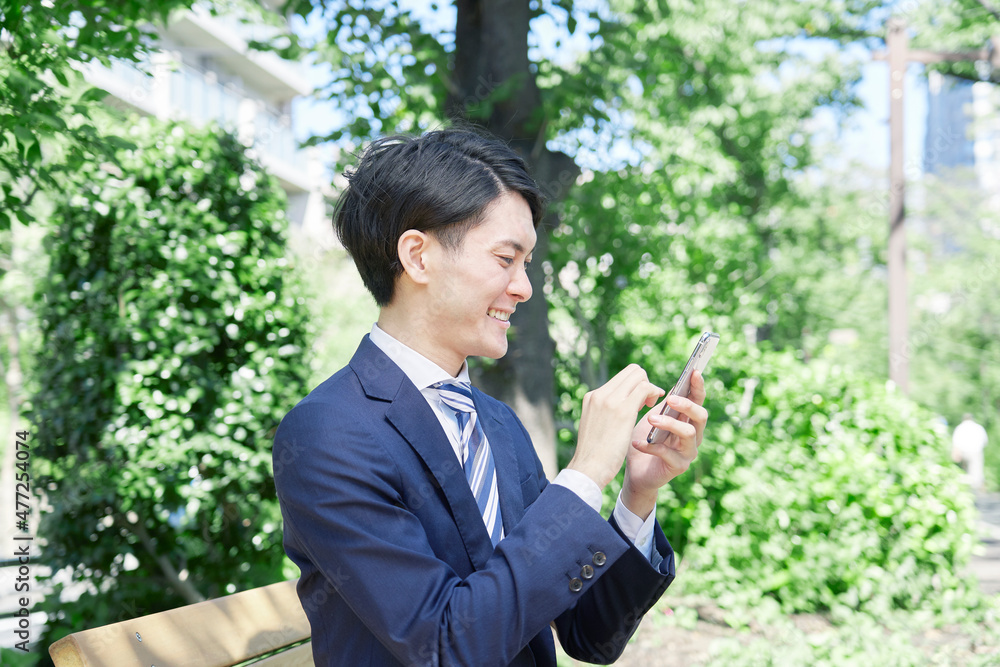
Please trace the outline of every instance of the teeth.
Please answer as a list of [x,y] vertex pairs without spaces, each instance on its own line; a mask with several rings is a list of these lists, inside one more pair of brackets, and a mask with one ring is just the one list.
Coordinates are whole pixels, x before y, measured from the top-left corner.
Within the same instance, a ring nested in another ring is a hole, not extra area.
[[508,321],[509,319],[510,313],[498,311],[494,309],[490,309],[488,312],[488,315],[499,320],[504,321]]

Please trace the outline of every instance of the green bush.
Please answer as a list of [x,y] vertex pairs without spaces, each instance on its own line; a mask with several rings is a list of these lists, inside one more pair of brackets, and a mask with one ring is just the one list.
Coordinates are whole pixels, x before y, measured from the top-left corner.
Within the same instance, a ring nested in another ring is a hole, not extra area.
[[[37,299],[44,349],[29,410],[38,432],[35,474],[48,506],[39,527],[44,559],[60,581],[42,608],[49,613],[47,643],[65,634],[284,578],[279,512],[271,473],[271,437],[278,422],[303,391],[308,369],[303,357],[307,347],[304,309],[289,290],[290,268],[285,256],[284,195],[232,134],[143,119],[129,131],[136,148],[120,152],[119,164],[90,164],[76,175],[56,209],[49,246],[51,268]],[[72,587],[85,591],[76,603],[59,603],[60,591]]]
[[[634,206],[608,211],[609,216],[652,214],[649,241],[634,252],[627,238],[601,256],[591,236],[624,231],[626,225],[607,222],[596,204],[580,196],[569,210],[593,228],[579,232],[576,217],[553,233],[553,246],[562,262],[552,265],[551,316],[556,347],[563,462],[572,448],[583,395],[631,362],[641,365],[654,383],[671,388],[701,330],[717,330],[723,338],[706,375],[710,424],[693,467],[661,491],[658,514],[662,527],[681,557],[683,572],[675,586],[686,592],[710,595],[727,609],[751,606],[767,595],[785,612],[849,609],[879,613],[887,609],[952,608],[974,603],[975,586],[959,577],[975,543],[972,496],[949,458],[950,444],[940,417],[886,387],[873,373],[852,372],[819,359],[805,360],[803,349],[816,349],[810,328],[823,334],[854,303],[844,296],[858,294],[865,262],[851,250],[863,226],[840,225],[836,235],[825,234],[823,196],[814,208],[746,220],[711,212],[688,224],[669,224],[671,211],[643,207],[640,193]],[[606,507],[614,503],[619,484],[606,488]],[[772,349],[781,343],[797,352]],[[774,336],[758,344],[746,341]]]
[[[745,346],[726,334],[707,374],[710,424],[693,468],[662,490],[657,518],[681,556],[680,591],[709,595],[727,609],[749,611],[765,596],[773,598],[784,613],[848,609],[880,614],[892,609],[930,608],[941,612],[972,607],[979,598],[975,583],[962,576],[976,541],[972,495],[949,457],[948,435],[936,416],[888,388],[820,360],[805,363],[790,353],[778,353]],[[645,360],[650,373],[670,377],[686,357],[686,343],[670,352],[652,352]],[[605,491],[609,506],[619,490],[614,483]]]
[[720,359],[720,366],[736,361],[742,370],[733,386],[719,397],[726,401],[701,450],[706,473],[679,490],[677,501],[664,503],[662,517],[673,524],[671,506],[693,507],[685,553],[686,586],[726,601],[753,603],[764,595],[775,597],[785,612],[845,607],[879,614],[894,609],[933,608],[942,611],[965,606],[975,599],[976,585],[961,576],[976,542],[972,496],[948,456],[948,437],[937,417],[887,387],[817,360],[804,364],[791,354],[745,352],[739,359]]

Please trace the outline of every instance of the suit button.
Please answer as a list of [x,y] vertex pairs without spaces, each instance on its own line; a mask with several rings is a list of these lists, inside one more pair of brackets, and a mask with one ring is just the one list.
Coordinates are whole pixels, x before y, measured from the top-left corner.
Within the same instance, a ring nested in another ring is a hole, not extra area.
[[593,563],[599,567],[604,565],[607,560],[606,556],[603,552],[599,551],[593,554]]
[[572,578],[569,585],[571,591],[575,593],[580,591],[583,587],[583,582],[578,578]]
[[592,566],[586,564],[582,566],[580,576],[585,580],[591,579],[594,575],[594,570]]

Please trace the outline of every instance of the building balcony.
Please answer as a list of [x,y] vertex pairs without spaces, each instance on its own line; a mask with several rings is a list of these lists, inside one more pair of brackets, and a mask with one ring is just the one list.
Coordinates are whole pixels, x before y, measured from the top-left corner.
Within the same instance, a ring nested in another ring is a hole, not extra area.
[[252,40],[265,41],[276,34],[277,28],[244,23],[237,18],[212,16],[208,10],[198,4],[191,9],[178,14],[162,33],[165,38],[187,52],[185,56],[196,55],[209,57],[232,74],[253,83],[253,87],[270,100],[279,103],[312,92],[313,88],[297,64],[282,59],[273,53],[253,51],[247,45]]
[[278,178],[288,192],[306,192],[316,188],[305,166],[312,158],[298,148],[292,128],[291,116],[268,101],[251,95],[234,83],[222,83],[215,72],[203,72],[166,54],[158,54],[147,66],[150,72],[141,71],[130,63],[115,61],[110,69],[91,63],[84,73],[90,83],[105,90],[122,104],[146,115],[190,121],[199,127],[214,122],[226,129],[235,132],[245,144],[254,148],[264,166]]

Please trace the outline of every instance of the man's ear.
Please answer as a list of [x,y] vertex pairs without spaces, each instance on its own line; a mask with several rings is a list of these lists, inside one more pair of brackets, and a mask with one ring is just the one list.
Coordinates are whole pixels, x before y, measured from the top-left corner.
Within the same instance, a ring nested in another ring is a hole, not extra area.
[[397,251],[400,263],[405,274],[414,282],[418,284],[424,284],[428,283],[427,266],[427,256],[433,244],[431,238],[426,233],[411,229],[404,232],[400,237],[397,243]]

